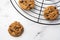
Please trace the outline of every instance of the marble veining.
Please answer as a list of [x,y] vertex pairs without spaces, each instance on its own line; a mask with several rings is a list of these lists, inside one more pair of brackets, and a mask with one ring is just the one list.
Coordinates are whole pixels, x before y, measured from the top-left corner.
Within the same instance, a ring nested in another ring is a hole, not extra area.
[[[37,24],[28,20],[19,14],[14,8],[10,2],[10,0],[0,0],[0,40],[60,40],[60,25],[54,25],[52,26],[52,25],[41,25],[41,24]],[[23,35],[19,37],[13,37],[9,35],[9,33],[8,33],[8,28],[11,23],[15,21],[19,21],[24,26],[24,32]],[[36,38],[34,39],[34,37]],[[37,34],[38,34],[38,35]],[[37,35],[37,36],[36,36]]]

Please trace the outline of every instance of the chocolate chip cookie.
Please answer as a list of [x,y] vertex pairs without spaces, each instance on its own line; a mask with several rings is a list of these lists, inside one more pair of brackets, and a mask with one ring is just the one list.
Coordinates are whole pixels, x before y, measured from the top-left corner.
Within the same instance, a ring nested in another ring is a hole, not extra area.
[[46,18],[48,20],[53,20],[57,19],[57,18],[59,15],[58,9],[54,6],[49,6],[45,8],[44,13],[44,18]]
[[34,0],[19,0],[19,5],[22,9],[27,10],[33,9],[35,5],[34,4]]
[[24,29],[23,26],[18,22],[16,21],[10,25],[8,31],[11,36],[17,37],[21,35],[23,33]]

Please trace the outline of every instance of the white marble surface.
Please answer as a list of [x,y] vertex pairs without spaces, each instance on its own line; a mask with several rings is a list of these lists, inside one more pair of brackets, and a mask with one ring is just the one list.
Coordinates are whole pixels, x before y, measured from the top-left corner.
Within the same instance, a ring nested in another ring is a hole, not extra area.
[[[14,9],[9,0],[0,0],[0,40],[60,40],[60,25],[55,25],[51,26],[50,24],[50,26],[46,25],[42,25],[34,23],[28,20],[23,17]],[[15,21],[19,21],[24,27],[24,34],[23,32],[22,36],[18,37],[13,37],[9,35],[8,30],[9,25],[13,22]],[[40,34],[36,37],[35,37],[38,32],[39,32],[42,31],[41,34]],[[44,29],[46,30],[43,30]]]

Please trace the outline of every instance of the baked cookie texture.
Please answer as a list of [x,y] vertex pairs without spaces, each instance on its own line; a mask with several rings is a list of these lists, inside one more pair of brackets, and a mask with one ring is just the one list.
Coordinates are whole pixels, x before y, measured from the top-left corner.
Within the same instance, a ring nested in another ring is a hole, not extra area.
[[54,20],[58,18],[59,14],[58,9],[54,6],[49,6],[45,8],[44,13],[44,18],[46,18],[48,20]]
[[21,35],[22,35],[22,34],[24,30],[23,26],[18,22],[16,21],[10,25],[8,29],[9,34],[12,36],[17,37]]
[[34,0],[19,0],[19,6],[24,10],[28,10],[33,9],[35,5]]

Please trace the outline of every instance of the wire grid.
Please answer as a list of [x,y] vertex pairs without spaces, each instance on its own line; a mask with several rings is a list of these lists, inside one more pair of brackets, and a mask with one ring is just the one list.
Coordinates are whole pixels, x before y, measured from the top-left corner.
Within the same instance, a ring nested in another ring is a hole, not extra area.
[[[53,24],[50,23],[43,23],[41,22],[41,19],[42,21],[47,19],[42,19],[41,16],[43,16],[42,12],[43,13],[43,10],[45,7],[43,5],[51,5],[52,4],[53,5],[54,4],[60,3],[60,1],[57,2],[55,3],[51,3],[51,4],[44,3],[44,0],[42,0],[42,2],[39,2],[39,1],[35,0],[35,2],[36,2],[42,5],[37,5],[36,3],[35,6],[39,7],[39,9],[37,9],[36,7],[33,10],[29,10],[29,11],[23,10],[24,14],[19,11],[19,10],[15,7],[15,5],[13,4],[12,0],[9,1],[11,2],[14,8],[23,16],[31,21],[35,22],[35,23],[38,23],[38,24],[45,24],[45,25],[57,25],[60,24],[60,23],[56,23],[56,24],[53,23]],[[20,8],[17,2],[16,2],[16,0],[14,0],[17,6]],[[29,18],[29,16],[33,18],[36,18],[34,20]],[[36,10],[39,11],[39,13],[36,13],[36,11],[33,11]],[[26,14],[29,15],[28,17],[25,15],[24,14]],[[37,17],[33,16],[33,15],[37,15]],[[33,15],[31,15],[31,13],[33,13]],[[56,20],[60,20],[60,18]],[[60,7],[60,6],[57,6],[57,7]],[[29,13],[30,12],[30,14]],[[36,19],[38,19],[36,20]],[[22,9],[21,9],[22,10]],[[59,14],[60,15],[60,14]]]

